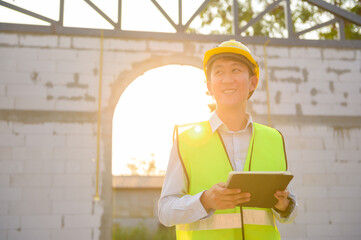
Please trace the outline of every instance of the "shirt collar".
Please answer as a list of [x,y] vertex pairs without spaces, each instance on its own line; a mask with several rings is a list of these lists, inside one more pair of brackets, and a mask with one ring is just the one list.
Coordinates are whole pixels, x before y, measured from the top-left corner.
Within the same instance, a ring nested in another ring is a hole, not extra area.
[[[217,129],[221,128],[226,130],[227,131],[231,132],[218,116],[215,110],[211,115],[209,119],[210,127],[211,125],[212,133],[214,133]],[[253,125],[253,121],[251,115],[248,113],[246,113],[246,116],[248,119],[247,123],[244,129],[243,129],[239,131],[242,131]]]

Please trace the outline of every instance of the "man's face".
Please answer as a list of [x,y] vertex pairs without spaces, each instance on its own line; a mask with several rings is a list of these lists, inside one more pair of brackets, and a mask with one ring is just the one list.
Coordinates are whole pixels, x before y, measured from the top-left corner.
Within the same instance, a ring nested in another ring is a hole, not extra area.
[[211,76],[211,80],[207,82],[207,87],[210,94],[214,97],[217,104],[217,109],[232,109],[236,110],[240,107],[245,107],[248,99],[249,93],[255,89],[258,80],[256,76],[250,74],[248,67],[242,62],[226,58],[220,58],[213,63],[210,75]]

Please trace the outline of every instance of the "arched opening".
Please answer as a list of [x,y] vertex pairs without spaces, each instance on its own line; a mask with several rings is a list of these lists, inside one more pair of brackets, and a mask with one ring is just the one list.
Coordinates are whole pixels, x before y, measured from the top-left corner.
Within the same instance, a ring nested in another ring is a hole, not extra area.
[[113,140],[112,171],[113,175],[164,175],[167,166],[168,156],[172,143],[172,132],[175,124],[181,124],[199,121],[208,119],[209,111],[208,104],[210,99],[206,92],[206,87],[204,74],[202,70],[191,66],[167,65],[146,72],[130,84],[121,96],[115,109],[113,120]]
[[157,212],[157,204],[163,179],[167,166],[169,154],[173,141],[172,137],[174,125],[207,120],[210,114],[210,110],[208,106],[211,102],[211,97],[207,95],[204,73],[201,69],[186,65],[167,65],[149,70],[134,80],[123,92],[114,111],[113,119],[112,144],[113,203],[113,224],[118,224],[124,227],[134,227],[141,223],[151,229],[156,229],[158,225]]

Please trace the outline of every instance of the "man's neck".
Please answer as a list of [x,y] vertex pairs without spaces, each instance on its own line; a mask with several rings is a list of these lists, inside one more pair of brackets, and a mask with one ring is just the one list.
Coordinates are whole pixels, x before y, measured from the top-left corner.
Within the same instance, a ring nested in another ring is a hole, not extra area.
[[216,112],[218,116],[227,127],[230,131],[238,131],[244,129],[246,125],[248,120],[247,115],[245,111],[245,109],[236,111],[235,110],[221,109],[216,109]]

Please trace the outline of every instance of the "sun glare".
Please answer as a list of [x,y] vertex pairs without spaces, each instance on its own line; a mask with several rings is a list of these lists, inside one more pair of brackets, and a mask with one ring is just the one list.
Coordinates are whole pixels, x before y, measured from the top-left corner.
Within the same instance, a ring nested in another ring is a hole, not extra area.
[[140,76],[132,83],[128,87],[124,92],[120,98],[113,117],[113,142],[112,171],[113,175],[163,175],[166,169],[172,142],[173,129],[175,124],[181,124],[207,120],[210,114],[208,105],[211,101],[210,97],[206,95],[206,90],[205,77],[203,71],[197,68],[190,66],[169,65],[151,70]]

